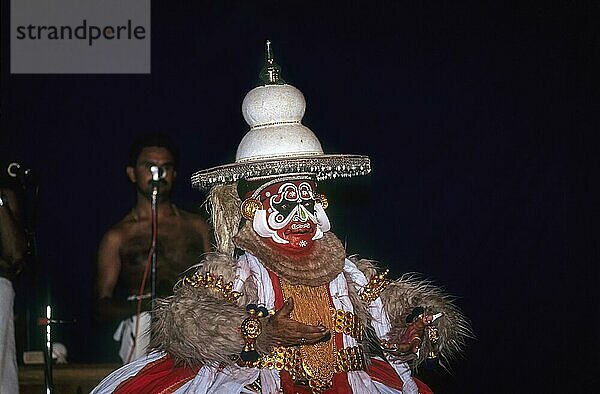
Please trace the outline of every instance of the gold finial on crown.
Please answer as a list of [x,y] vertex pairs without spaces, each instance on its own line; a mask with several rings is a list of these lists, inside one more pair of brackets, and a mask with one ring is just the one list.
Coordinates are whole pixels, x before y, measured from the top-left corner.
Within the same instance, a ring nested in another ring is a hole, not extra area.
[[266,85],[281,85],[286,83],[281,76],[281,68],[274,60],[273,52],[271,47],[271,43],[268,39],[266,42],[265,55],[265,65],[261,71],[259,75],[262,83]]

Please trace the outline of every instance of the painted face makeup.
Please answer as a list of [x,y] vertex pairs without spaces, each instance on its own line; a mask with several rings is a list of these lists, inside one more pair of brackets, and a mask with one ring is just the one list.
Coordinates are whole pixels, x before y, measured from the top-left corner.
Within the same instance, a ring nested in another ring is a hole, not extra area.
[[261,191],[258,197],[263,205],[263,209],[255,212],[253,223],[253,229],[262,237],[269,238],[281,247],[292,252],[298,252],[305,251],[311,248],[315,240],[321,238],[325,232],[330,229],[329,221],[321,205],[315,201],[316,184],[311,180],[291,180],[280,182],[270,185]]

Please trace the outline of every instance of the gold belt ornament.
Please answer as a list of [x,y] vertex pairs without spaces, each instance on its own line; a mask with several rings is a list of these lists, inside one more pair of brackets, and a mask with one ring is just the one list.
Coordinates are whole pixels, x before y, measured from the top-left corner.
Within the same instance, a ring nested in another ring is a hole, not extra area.
[[[293,347],[276,347],[271,353],[262,357],[255,367],[282,370],[289,372],[293,380],[298,381],[304,381],[308,382],[311,388],[316,389],[320,387],[325,389],[331,386],[331,380],[327,381],[312,374],[310,370],[307,371],[307,365],[303,362],[301,348]],[[366,366],[364,360],[364,353],[360,347],[354,346],[335,351],[333,369],[334,373],[364,370]]]
[[356,346],[352,347],[345,348],[336,352],[336,356],[335,373],[347,372],[352,371],[365,370],[366,366],[364,358],[364,353],[360,347]]

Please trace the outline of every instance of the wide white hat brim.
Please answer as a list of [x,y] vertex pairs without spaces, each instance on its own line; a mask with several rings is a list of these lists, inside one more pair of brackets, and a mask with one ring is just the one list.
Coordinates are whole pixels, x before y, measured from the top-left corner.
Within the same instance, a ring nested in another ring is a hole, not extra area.
[[319,154],[315,155],[280,157],[232,163],[198,171],[192,175],[192,187],[199,189],[207,189],[216,185],[236,182],[240,179],[252,179],[282,175],[303,174],[310,174],[316,176],[316,181],[365,175],[371,172],[371,166],[369,157],[361,155],[337,154]]

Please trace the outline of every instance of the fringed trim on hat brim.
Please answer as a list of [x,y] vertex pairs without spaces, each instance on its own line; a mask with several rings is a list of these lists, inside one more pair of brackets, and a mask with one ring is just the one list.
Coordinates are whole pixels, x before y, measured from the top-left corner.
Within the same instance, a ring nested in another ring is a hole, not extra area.
[[192,187],[200,189],[207,189],[215,185],[235,182],[241,179],[245,179],[286,174],[310,173],[315,175],[317,181],[365,175],[371,172],[370,157],[358,155],[340,155],[316,155],[301,157],[295,156],[274,158],[233,163],[215,167],[197,172],[192,175]]

